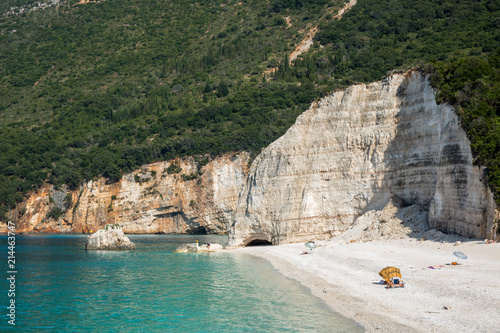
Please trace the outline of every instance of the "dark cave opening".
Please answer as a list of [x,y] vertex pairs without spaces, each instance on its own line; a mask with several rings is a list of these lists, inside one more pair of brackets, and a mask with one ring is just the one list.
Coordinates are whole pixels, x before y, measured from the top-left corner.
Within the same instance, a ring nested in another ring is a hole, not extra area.
[[206,235],[208,234],[206,228],[202,226],[198,226],[200,227],[194,227],[188,231],[189,234],[198,235]]
[[266,240],[260,239],[255,239],[246,244],[247,248],[249,246],[271,246],[272,244],[272,243]]

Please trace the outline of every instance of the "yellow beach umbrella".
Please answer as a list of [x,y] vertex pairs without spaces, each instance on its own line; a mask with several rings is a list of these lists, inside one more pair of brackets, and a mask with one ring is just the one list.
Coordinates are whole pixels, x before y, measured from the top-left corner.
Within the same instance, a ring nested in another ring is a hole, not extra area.
[[388,282],[394,277],[398,277],[401,279],[402,279],[401,272],[400,274],[400,269],[395,267],[389,266],[384,268],[379,272],[379,274],[384,280]]

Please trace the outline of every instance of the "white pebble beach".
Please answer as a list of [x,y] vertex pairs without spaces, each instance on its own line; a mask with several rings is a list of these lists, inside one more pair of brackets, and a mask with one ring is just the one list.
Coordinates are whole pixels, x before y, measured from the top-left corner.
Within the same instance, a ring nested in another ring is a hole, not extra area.
[[[395,240],[379,240],[361,243],[357,242],[341,245],[330,242],[323,242],[309,254],[301,254],[309,250],[302,244],[294,244],[274,246],[249,247],[233,250],[265,258],[285,276],[296,280],[310,289],[313,294],[321,299],[334,311],[354,320],[364,327],[367,332],[500,332],[500,243],[482,244],[477,240],[455,243],[449,243],[433,241],[421,241],[411,238]],[[386,266],[394,266],[400,268],[405,287],[389,289],[379,283],[381,278],[377,273]],[[460,251],[467,255],[468,259],[459,259],[452,254],[456,251]],[[446,265],[457,261],[460,265]],[[433,270],[428,266],[436,266]]]

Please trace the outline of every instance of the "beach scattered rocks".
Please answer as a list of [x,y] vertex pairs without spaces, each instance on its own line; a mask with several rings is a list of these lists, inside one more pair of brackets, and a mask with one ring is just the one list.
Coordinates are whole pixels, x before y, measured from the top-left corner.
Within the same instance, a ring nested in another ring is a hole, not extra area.
[[215,252],[223,249],[222,245],[215,243],[199,245],[198,243],[187,243],[189,244],[184,244],[178,248],[173,252],[178,253],[191,253],[210,252]]
[[457,246],[462,244],[462,242],[467,241],[466,237],[453,234],[447,234],[435,229],[429,229],[428,218],[428,213],[424,208],[417,204],[407,206],[398,196],[392,196],[384,200],[380,200],[378,204],[357,219],[348,230],[332,239],[333,243],[346,244],[355,242],[360,243],[377,240],[401,239],[410,237],[415,238],[421,241],[429,240],[439,242],[444,242],[453,243]]
[[100,229],[94,234],[90,235],[87,239],[85,246],[86,250],[135,250],[136,248],[135,244],[124,234],[120,226],[116,224],[107,224],[104,229]]
[[348,230],[342,234],[334,238],[334,242],[344,244],[356,242],[361,243],[375,240],[390,239],[398,239],[405,238],[426,232],[428,230],[427,213],[421,206],[417,205],[406,206],[399,197],[393,196],[380,201],[378,205],[358,218]]
[[442,242],[454,243],[455,247],[462,244],[462,242],[469,240],[465,237],[453,234],[448,234],[442,233],[442,232],[435,229],[432,229],[428,231],[422,234],[423,235],[425,240],[428,240]]

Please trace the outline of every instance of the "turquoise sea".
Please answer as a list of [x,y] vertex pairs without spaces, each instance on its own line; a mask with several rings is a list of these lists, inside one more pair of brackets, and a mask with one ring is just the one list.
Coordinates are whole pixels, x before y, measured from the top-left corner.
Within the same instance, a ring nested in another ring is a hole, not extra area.
[[[16,239],[16,266],[15,297],[8,297],[9,288],[7,258],[7,236],[0,236],[2,280],[0,298],[2,310],[0,332],[41,332],[363,332],[362,328],[353,321],[327,310],[326,305],[297,282],[283,277],[265,260],[244,254],[230,253],[176,254],[171,252],[181,244],[193,242],[198,239],[200,243],[227,243],[227,236],[198,235],[193,236],[141,235],[128,236],[137,246],[136,251],[85,251],[84,246],[87,235],[18,235]],[[16,311],[15,327],[8,324],[8,306],[11,299],[15,299]]]

